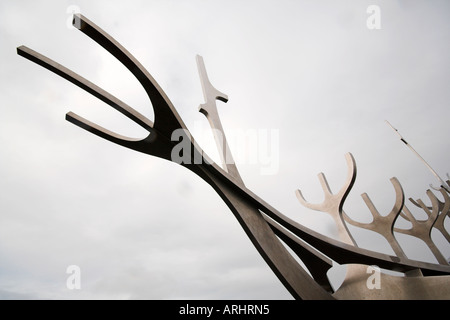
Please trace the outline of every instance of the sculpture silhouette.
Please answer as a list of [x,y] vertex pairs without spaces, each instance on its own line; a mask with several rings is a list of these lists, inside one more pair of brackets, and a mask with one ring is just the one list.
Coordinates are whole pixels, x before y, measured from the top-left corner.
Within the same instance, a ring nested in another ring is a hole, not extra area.
[[[208,80],[202,57],[196,57],[206,103],[200,106],[200,110],[208,119],[216,135],[216,140],[223,163],[223,168],[212,161],[198,145],[167,96],[150,74],[129,52],[103,30],[82,15],[74,15],[73,25],[103,47],[124,65],[138,80],[146,92],[154,110],[155,122],[151,121],[131,107],[86,79],[48,58],[24,46],[17,47],[18,54],[42,66],[76,85],[111,106],[149,132],[145,139],[135,139],[114,133],[71,112],[67,113],[66,120],[100,137],[130,149],[180,164],[195,173],[214,188],[233,213],[255,247],[292,296],[297,299],[325,299],[402,298],[425,299],[450,298],[450,266],[411,260],[394,244],[397,257],[357,247],[346,226],[346,221],[361,227],[342,211],[343,204],[356,178],[356,166],[352,155],[347,153],[347,161],[350,168],[347,182],[338,194],[333,195],[323,174],[319,176],[326,197],[323,205],[311,205],[304,200],[301,192],[297,192],[298,199],[309,208],[325,211],[331,214],[339,227],[341,237],[340,241],[321,234],[298,223],[279,212],[265,201],[246,188],[234,162],[216,109],[215,100],[227,101],[228,97],[214,88]],[[372,229],[383,234],[393,244],[394,238],[392,227],[403,205],[404,199],[399,182],[394,178],[393,182],[398,198],[393,210],[385,219],[381,217],[365,196],[374,217]],[[383,281],[387,279],[381,290],[371,290],[366,286],[367,268],[371,265],[405,273],[409,277],[396,277],[383,275]],[[335,263],[359,265],[347,274],[347,279],[337,292],[332,287],[326,273]],[[182,161],[174,160],[173,149],[181,139],[189,144],[191,153],[182,157]],[[302,261],[306,269],[292,255],[285,245],[289,246]],[[173,132],[178,132],[178,140],[173,140]],[[449,211],[446,197],[446,216]],[[432,217],[436,217],[434,204]],[[409,221],[414,220],[408,215]],[[410,232],[415,233],[416,227]]]

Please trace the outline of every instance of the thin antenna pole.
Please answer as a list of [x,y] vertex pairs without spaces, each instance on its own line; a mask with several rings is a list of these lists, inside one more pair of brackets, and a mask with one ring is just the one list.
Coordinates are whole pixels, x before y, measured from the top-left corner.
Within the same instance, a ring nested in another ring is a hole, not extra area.
[[439,181],[441,187],[450,192],[449,188],[446,185],[446,183],[437,173],[425,160],[406,140],[401,136],[397,129],[392,126],[389,122],[390,121],[385,120],[386,122],[394,131],[400,138],[401,141],[421,160],[432,173]]

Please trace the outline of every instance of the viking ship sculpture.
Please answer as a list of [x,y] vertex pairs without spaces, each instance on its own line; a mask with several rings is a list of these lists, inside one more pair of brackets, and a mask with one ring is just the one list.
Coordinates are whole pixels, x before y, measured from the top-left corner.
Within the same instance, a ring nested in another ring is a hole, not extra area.
[[[66,114],[66,120],[104,139],[130,149],[180,164],[193,172],[214,188],[235,216],[257,250],[285,287],[297,299],[450,299],[450,266],[431,238],[431,232],[434,227],[450,242],[449,234],[443,223],[450,211],[449,181],[438,190],[445,201],[440,201],[430,189],[426,193],[432,203],[430,208],[421,200],[412,201],[413,205],[423,209],[429,218],[425,221],[417,220],[405,204],[405,196],[399,181],[395,178],[391,179],[397,198],[391,211],[386,216],[379,213],[366,193],[362,195],[373,217],[372,223],[361,223],[353,220],[343,210],[343,205],[356,179],[356,163],[352,155],[347,153],[348,178],[338,193],[332,193],[324,174],[318,174],[325,198],[322,204],[313,204],[306,201],[299,189],[296,194],[301,204],[307,208],[328,213],[333,217],[339,231],[339,241],[321,234],[294,221],[277,210],[246,187],[233,160],[217,110],[216,100],[227,101],[228,97],[213,87],[208,78],[202,57],[198,56],[197,62],[205,100],[200,109],[210,122],[222,160],[222,167],[211,160],[196,142],[168,97],[146,69],[124,48],[113,38],[84,16],[76,14],[73,20],[73,25],[104,48],[125,66],[138,80],[148,95],[154,110],[154,122],[111,94],[70,70],[50,59],[24,46],[17,47],[18,54],[36,63],[78,86],[112,107],[148,131],[148,136],[143,139],[135,139],[114,133],[71,112]],[[395,255],[384,254],[358,247],[348,228],[348,224],[377,232],[389,242]],[[413,260],[408,258],[395,238],[395,233],[403,233],[420,238],[427,244],[439,263],[433,263]],[[400,272],[402,276],[380,272],[381,286],[375,290],[367,286],[368,266]],[[337,290],[333,288],[327,274],[334,264],[347,265],[345,280]],[[399,229],[395,224],[399,216],[412,223],[411,229]],[[174,152],[176,145],[181,141],[188,143],[190,154]],[[173,139],[173,132],[177,132],[178,139]]]

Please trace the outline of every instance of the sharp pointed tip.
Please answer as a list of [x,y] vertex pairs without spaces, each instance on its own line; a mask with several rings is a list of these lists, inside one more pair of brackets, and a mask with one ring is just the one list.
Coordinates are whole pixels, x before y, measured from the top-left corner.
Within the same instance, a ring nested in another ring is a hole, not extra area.
[[73,15],[72,24],[76,29],[81,30],[82,30],[83,27],[85,23],[84,19],[85,19],[83,15],[81,13],[77,13]]
[[67,113],[66,112],[65,119],[66,120],[70,122],[74,121],[73,120],[77,115],[71,111]]
[[295,195],[300,203],[304,204],[308,203],[307,202],[304,197],[300,189],[296,189],[295,191]]
[[23,56],[26,51],[27,51],[27,47],[23,45],[19,46],[16,49],[17,54]]

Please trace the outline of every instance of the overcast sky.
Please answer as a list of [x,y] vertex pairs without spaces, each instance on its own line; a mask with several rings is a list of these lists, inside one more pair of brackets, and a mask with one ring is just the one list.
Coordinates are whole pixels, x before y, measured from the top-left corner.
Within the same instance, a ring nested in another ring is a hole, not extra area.
[[[0,298],[63,299],[286,299],[292,298],[257,252],[230,211],[211,187],[182,166],[129,150],[99,138],[64,120],[69,110],[121,134],[134,137],[146,137],[146,131],[84,91],[16,54],[16,48],[24,44],[82,75],[153,119],[153,111],[143,89],[128,71],[90,38],[69,26],[72,11],[80,12],[115,38],[139,60],[160,84],[203,149],[216,161],[220,161],[208,123],[197,107],[204,102],[195,59],[197,53],[203,57],[211,83],[230,98],[227,104],[217,102],[220,116],[246,186],[286,215],[311,228],[334,238],[337,234],[331,219],[325,214],[302,208],[293,191],[300,188],[308,201],[321,203],[323,196],[317,174],[324,171],[333,191],[339,191],[348,173],[344,154],[352,152],[358,168],[357,180],[344,208],[355,221],[370,222],[370,213],[359,194],[367,192],[382,215],[389,213],[396,197],[389,179],[397,176],[407,196],[430,203],[425,193],[430,183],[437,185],[437,180],[385,123],[387,119],[444,179],[450,170],[450,107],[450,3],[446,1],[364,1],[358,0],[282,1],[23,1],[1,0],[0,5],[0,99]],[[436,262],[422,241],[401,235],[397,237],[410,258]],[[392,254],[382,237],[353,229],[359,246]],[[245,156],[239,150],[239,132],[259,132],[257,147]],[[66,268],[75,264],[81,269],[81,290],[68,290]],[[380,7],[381,29],[368,29],[369,5]],[[450,247],[438,232],[432,234],[446,258],[450,256]],[[406,204],[420,218],[424,213]]]

